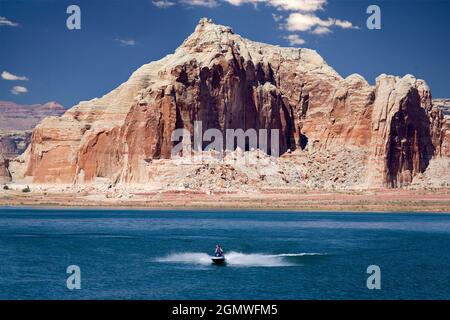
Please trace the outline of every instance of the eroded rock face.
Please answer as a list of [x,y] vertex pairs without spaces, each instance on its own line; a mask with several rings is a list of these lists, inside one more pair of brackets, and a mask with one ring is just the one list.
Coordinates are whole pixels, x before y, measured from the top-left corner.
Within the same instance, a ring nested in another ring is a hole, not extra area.
[[25,151],[31,140],[31,131],[13,131],[15,132],[0,133],[0,153],[7,159],[12,159],[23,153]]
[[8,165],[7,160],[6,161],[0,153],[0,184],[7,183],[11,181],[11,177],[10,173],[8,169]]
[[443,157],[450,158],[450,116],[447,116],[444,120],[446,121],[442,127],[441,133],[442,131],[441,137],[442,141],[441,148],[441,156]]
[[442,110],[444,116],[443,123],[440,136],[441,140],[441,157],[450,157],[450,99],[433,99],[433,105]]
[[450,99],[448,98],[446,99],[433,99],[433,105],[437,106],[439,108],[443,110],[444,115],[450,117]]
[[352,75],[345,79],[338,74],[313,50],[276,47],[243,39],[228,27],[217,25],[206,19],[202,19],[194,32],[174,54],[141,67],[125,83],[102,98],[80,103],[60,117],[47,118],[34,130],[30,147],[19,161],[23,162],[24,170],[15,169],[36,182],[67,182],[86,183],[105,179],[113,183],[146,183],[155,177],[153,160],[170,157],[173,144],[171,137],[173,130],[184,128],[193,134],[194,121],[202,121],[203,130],[213,128],[225,133],[225,129],[280,129],[279,142],[281,153],[291,150],[336,154],[342,152],[354,152],[366,178],[366,186],[400,186],[410,183],[415,174],[425,171],[432,156],[444,156],[443,113],[432,107],[430,91],[424,82],[411,76],[400,78],[382,76],[377,79],[377,85],[373,88],[360,75]]
[[386,185],[396,187],[410,184],[414,176],[425,171],[434,155],[441,155],[441,143],[443,119],[442,112],[432,106],[430,90],[424,81],[415,79],[411,74],[401,78],[390,76],[382,75],[377,78],[374,107],[372,122],[372,147],[369,165],[369,184],[381,186]]

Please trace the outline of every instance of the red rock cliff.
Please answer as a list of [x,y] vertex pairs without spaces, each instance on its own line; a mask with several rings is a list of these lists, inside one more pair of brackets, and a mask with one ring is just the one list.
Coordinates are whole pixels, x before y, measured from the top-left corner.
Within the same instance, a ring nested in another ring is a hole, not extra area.
[[30,147],[22,158],[25,168],[22,174],[35,182],[67,182],[86,183],[100,178],[116,183],[146,183],[154,173],[150,164],[152,159],[169,158],[172,149],[171,134],[174,129],[185,128],[192,133],[194,121],[202,120],[204,130],[214,128],[223,132],[227,129],[280,129],[280,151],[307,149],[339,154],[343,149],[364,155],[361,165],[366,167],[367,187],[384,186],[396,187],[410,183],[415,174],[425,171],[432,156],[443,156],[443,145],[449,145],[445,140],[443,113],[432,107],[430,91],[424,81],[408,76],[401,78],[383,75],[378,78],[376,86],[372,87],[360,75],[352,75],[344,79],[338,74],[313,50],[276,47],[243,39],[228,27],[217,25],[203,18],[194,32],[174,54],[141,67],[125,83],[102,98],[80,103],[60,117],[48,117],[34,130]]

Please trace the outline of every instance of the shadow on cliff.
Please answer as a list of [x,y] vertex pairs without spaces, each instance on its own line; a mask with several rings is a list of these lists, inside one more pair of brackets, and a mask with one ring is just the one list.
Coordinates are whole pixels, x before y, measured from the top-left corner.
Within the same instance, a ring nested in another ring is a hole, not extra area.
[[427,168],[431,159],[435,153],[435,147],[432,140],[430,126],[430,119],[426,110],[421,105],[421,99],[418,90],[413,88],[400,104],[401,106],[400,110],[393,116],[390,127],[390,133],[387,158],[387,180],[391,187],[398,187],[411,183],[414,176],[419,173],[423,173]]

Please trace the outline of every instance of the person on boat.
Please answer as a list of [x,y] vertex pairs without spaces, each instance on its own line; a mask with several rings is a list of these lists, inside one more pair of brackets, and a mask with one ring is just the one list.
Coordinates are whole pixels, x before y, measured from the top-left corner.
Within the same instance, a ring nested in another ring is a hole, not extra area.
[[218,258],[219,257],[223,256],[223,250],[220,245],[221,244],[217,244],[215,250],[215,254]]

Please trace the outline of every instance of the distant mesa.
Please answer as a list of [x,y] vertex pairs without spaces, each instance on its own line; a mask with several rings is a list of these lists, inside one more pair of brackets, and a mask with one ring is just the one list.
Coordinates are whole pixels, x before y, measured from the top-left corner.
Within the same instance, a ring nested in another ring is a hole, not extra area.
[[56,102],[50,102],[43,104],[23,105],[7,101],[0,101],[0,132],[13,131],[24,131],[31,130],[44,118],[48,116],[61,116],[65,111],[64,107]]
[[0,101],[0,154],[6,159],[13,159],[24,152],[31,140],[31,132],[40,121],[46,117],[51,116],[61,116],[65,111],[63,106],[55,102],[49,102],[45,104],[23,105],[7,101]]

